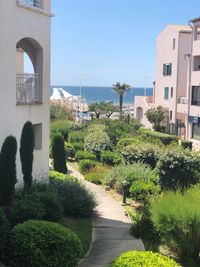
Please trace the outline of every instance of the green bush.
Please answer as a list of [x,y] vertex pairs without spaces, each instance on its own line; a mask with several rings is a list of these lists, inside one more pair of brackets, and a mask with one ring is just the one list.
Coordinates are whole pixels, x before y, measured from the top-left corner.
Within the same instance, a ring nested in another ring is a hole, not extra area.
[[65,145],[65,154],[67,159],[70,159],[68,158],[72,159],[76,156],[75,155],[76,152],[73,146],[69,143],[65,142],[64,147]]
[[156,141],[154,140],[159,140],[164,145],[168,145],[174,142],[178,143],[178,138],[177,136],[168,134],[155,131],[148,130],[145,130],[141,131],[142,135],[147,138],[147,140],[151,141],[152,139],[154,143]]
[[179,188],[183,190],[194,184],[195,184],[199,181],[200,177],[200,157],[195,153],[190,152],[186,150],[177,149],[175,150],[170,150],[172,149],[165,151],[160,157],[157,167],[159,177],[161,186],[162,189],[166,189],[175,190]]
[[19,224],[12,229],[10,239],[8,245],[8,254],[10,262],[10,267],[28,267],[26,266],[37,267],[43,266],[48,267],[76,267],[80,256],[82,248],[80,240],[76,234],[70,230],[58,224],[50,222],[42,221],[28,221],[22,224]]
[[56,179],[51,178],[50,182],[52,186],[56,189],[60,197],[64,211],[64,215],[66,216],[81,217],[90,217],[92,214],[94,207],[95,209],[96,203],[93,194],[92,194],[86,189],[84,185],[79,182],[75,181],[70,181],[66,179]]
[[66,159],[65,155],[64,144],[64,139],[61,134],[58,134],[58,133],[54,135],[52,141],[52,154],[54,170],[65,174],[66,173],[67,173]]
[[97,184],[102,184],[102,181],[106,174],[110,171],[110,167],[108,166],[103,165],[101,164],[97,164],[94,168],[84,175],[85,179],[90,182]]
[[80,160],[79,164],[80,170],[82,173],[87,172],[96,166],[96,165],[95,161],[86,159],[82,160]]
[[125,147],[121,150],[121,153],[124,159],[125,163],[127,163],[131,164],[139,161],[145,163],[149,165],[153,168],[155,168],[157,162],[159,157],[159,148],[152,144],[145,143],[141,143],[139,144],[129,145]]
[[77,178],[74,177],[70,175],[66,174],[65,174],[51,170],[49,173],[49,178],[50,182],[52,182],[53,184],[53,182],[58,180],[58,181],[62,180],[65,181],[78,182]]
[[65,141],[69,140],[68,139],[69,131],[71,124],[72,123],[66,120],[60,120],[56,121],[52,123],[51,122],[50,128],[50,132],[51,140],[52,138],[55,134],[59,133],[63,136]]
[[112,147],[111,142],[109,137],[105,132],[97,131],[98,132],[94,132],[87,135],[85,139],[85,149],[95,154],[98,160],[99,158],[100,160],[100,155],[102,150],[110,150]]
[[104,185],[107,185],[114,189],[121,194],[122,190],[122,185],[123,181],[127,181],[130,187],[134,181],[140,180],[145,181],[151,181],[157,183],[157,176],[155,171],[153,170],[147,165],[140,162],[138,162],[131,165],[131,164],[126,165],[124,164],[113,167],[108,174],[104,177],[103,182]]
[[184,140],[181,141],[181,146],[182,148],[192,150],[192,145],[193,145],[192,141]]
[[6,244],[8,233],[9,228],[9,224],[4,212],[2,211],[4,210],[0,209],[0,262],[1,260],[4,255],[4,251]]
[[86,137],[87,132],[80,130],[82,131],[70,131],[69,138],[69,142],[72,143],[84,143],[85,135]]
[[82,142],[75,142],[73,143],[72,144],[72,145],[76,152],[82,150],[83,152],[84,148],[84,143]]
[[88,124],[73,122],[75,123],[71,123],[70,130],[75,131],[81,131],[88,127]]
[[199,243],[200,237],[200,188],[193,188],[183,194],[182,192],[165,192],[162,196],[158,197],[152,202],[151,206],[152,220],[156,228],[159,232],[163,242],[168,246],[173,249],[182,260],[186,263],[200,263],[199,252],[200,247]]
[[139,137],[125,137],[127,138],[123,138],[119,140],[116,146],[116,149],[119,151],[125,147],[129,145],[136,144],[142,143],[141,142],[141,141]]
[[181,267],[175,261],[167,257],[157,253],[155,253],[148,251],[130,251],[128,252],[122,253],[115,261],[112,265],[112,267]]
[[131,196],[134,200],[139,201],[146,203],[152,195],[158,194],[160,191],[160,186],[155,184],[151,181],[137,180],[139,181],[134,181],[131,186],[130,189]]
[[15,137],[11,136],[8,136],[5,140],[3,144],[1,149],[0,160],[0,206],[5,207],[7,212],[12,203],[14,195],[15,189],[15,185],[17,181],[16,174],[16,163],[17,143]]
[[122,159],[121,155],[115,152],[109,151],[102,151],[101,154],[101,161],[104,165],[105,164],[112,166],[121,164],[123,159]]
[[92,152],[86,151],[80,151],[82,150],[76,152],[76,159],[77,161],[84,160],[84,159],[91,160],[95,161],[96,159],[95,153],[94,155]]

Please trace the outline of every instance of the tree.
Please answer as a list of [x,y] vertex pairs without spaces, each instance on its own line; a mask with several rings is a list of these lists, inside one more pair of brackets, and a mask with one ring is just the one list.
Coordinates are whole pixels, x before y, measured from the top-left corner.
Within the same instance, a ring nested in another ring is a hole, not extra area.
[[116,92],[119,96],[119,104],[120,114],[122,113],[123,99],[124,96],[126,92],[130,90],[131,86],[125,83],[121,84],[119,83],[121,82],[115,82],[117,83],[113,85],[113,91]]
[[29,121],[27,121],[24,125],[22,131],[20,142],[20,156],[22,168],[23,177],[24,183],[24,187],[25,191],[29,191],[31,187],[32,183],[32,172],[33,160],[34,140],[34,132],[32,123]]
[[89,111],[91,112],[95,112],[96,118],[98,119],[99,118],[102,111],[101,109],[101,105],[98,103],[93,103],[89,104]]
[[58,103],[51,103],[50,106],[50,121],[52,122],[58,120],[67,120],[65,119],[73,121],[74,119],[73,113],[71,109],[70,111],[66,106],[64,106]]
[[16,138],[12,136],[8,136],[5,140],[2,146],[0,157],[0,206],[5,207],[5,211],[9,211],[9,208],[12,203],[14,195],[15,187],[15,185],[17,181],[16,174],[16,163],[17,143]]
[[159,132],[160,128],[160,125],[162,121],[166,118],[166,112],[162,106],[158,106],[157,108],[152,108],[148,110],[145,114],[145,115],[147,118],[149,122],[153,124],[153,128],[154,130],[158,130]]
[[67,174],[66,158],[64,144],[64,139],[62,135],[58,133],[57,133],[53,136],[52,143],[52,154],[54,170],[65,174],[66,172]]
[[115,106],[110,102],[101,102],[100,105],[100,110],[101,110],[103,114],[105,114],[107,118],[111,118],[110,117],[113,113],[118,111],[118,108]]

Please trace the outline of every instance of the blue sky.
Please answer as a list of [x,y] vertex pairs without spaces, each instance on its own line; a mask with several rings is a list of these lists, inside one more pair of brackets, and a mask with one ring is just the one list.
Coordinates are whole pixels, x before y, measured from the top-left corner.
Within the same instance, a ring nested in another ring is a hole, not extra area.
[[52,0],[52,10],[55,16],[52,20],[52,24],[51,81],[51,85],[79,85],[80,81],[80,76],[84,76],[83,83],[86,86],[110,86],[117,81],[126,82],[136,87],[145,85],[150,86],[155,79],[156,38],[160,31],[168,24],[187,24],[189,19],[200,16],[200,4],[199,0],[188,1],[184,0],[170,0],[166,1],[156,0],[152,1],[148,0]]

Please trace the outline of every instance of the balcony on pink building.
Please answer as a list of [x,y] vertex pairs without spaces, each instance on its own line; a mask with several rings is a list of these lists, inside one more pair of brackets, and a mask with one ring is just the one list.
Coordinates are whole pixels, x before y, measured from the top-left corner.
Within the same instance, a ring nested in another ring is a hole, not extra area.
[[40,0],[18,0],[16,1],[18,4],[27,5],[25,6],[30,6],[40,8],[42,8],[42,1]]

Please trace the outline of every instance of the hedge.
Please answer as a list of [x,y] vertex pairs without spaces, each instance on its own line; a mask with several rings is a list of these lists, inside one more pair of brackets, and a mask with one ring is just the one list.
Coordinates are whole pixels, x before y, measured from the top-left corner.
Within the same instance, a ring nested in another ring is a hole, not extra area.
[[141,131],[141,134],[145,137],[147,137],[150,142],[151,139],[155,141],[155,139],[162,142],[163,145],[168,145],[174,142],[178,143],[178,138],[177,136],[168,134],[155,131],[148,130],[145,130]]

